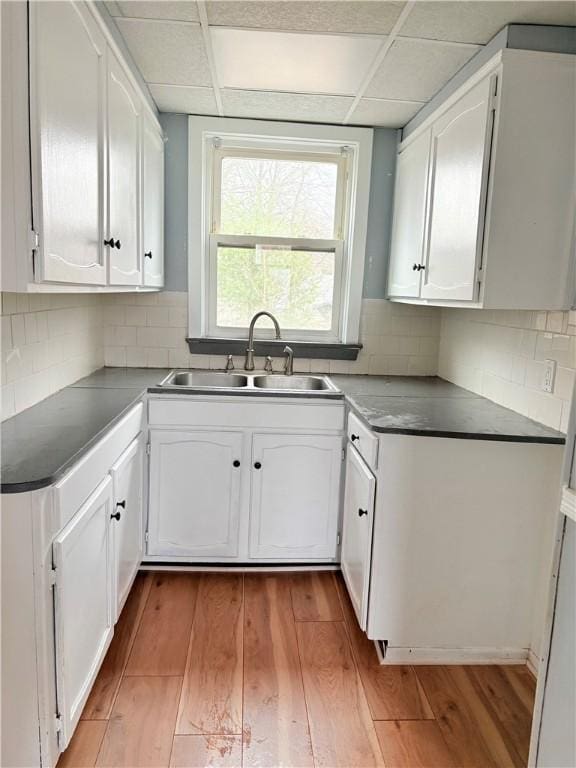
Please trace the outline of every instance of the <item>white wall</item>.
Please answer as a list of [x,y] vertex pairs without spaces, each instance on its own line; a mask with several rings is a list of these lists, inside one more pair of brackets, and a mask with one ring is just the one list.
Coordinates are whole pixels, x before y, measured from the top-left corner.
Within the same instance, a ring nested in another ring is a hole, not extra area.
[[1,298],[1,391],[2,419],[9,418],[100,367],[104,364],[102,307],[100,296],[83,294],[73,295],[55,294],[51,295],[2,293]]
[[[106,329],[105,342],[105,365],[117,366],[204,367],[223,368],[226,362],[225,356],[190,355],[185,342],[187,319],[187,294],[179,292],[165,292],[157,294],[125,294],[104,296]],[[435,375],[437,370],[440,322],[439,309],[396,304],[381,299],[364,299],[362,305],[361,338],[364,348],[355,362],[295,358],[295,371],[302,372],[362,373],[401,375]],[[235,363],[238,368],[243,365],[243,360],[237,357]],[[257,359],[256,365],[262,367],[263,359]]]
[[[444,309],[442,313],[440,348],[438,370],[440,376],[456,384],[478,393],[502,405],[556,429],[566,431],[576,366],[576,312],[546,312],[467,310]],[[557,371],[554,392],[549,395],[540,389],[546,359],[557,360]]]

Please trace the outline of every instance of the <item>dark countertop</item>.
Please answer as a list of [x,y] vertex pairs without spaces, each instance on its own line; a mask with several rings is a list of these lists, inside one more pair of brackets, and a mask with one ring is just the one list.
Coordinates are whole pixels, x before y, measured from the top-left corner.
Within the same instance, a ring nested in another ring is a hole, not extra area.
[[28,492],[53,484],[146,392],[147,387],[164,378],[170,372],[165,369],[120,369],[104,368],[49,397],[34,406],[3,422],[1,429],[1,493]]
[[[2,493],[28,492],[53,484],[147,391],[158,391],[156,385],[168,375],[169,369],[103,368],[2,423],[1,434],[2,456]],[[330,379],[342,390],[350,406],[375,432],[502,441],[564,444],[564,435],[437,377],[404,377],[331,375]],[[273,394],[261,389],[262,394]]]
[[344,392],[351,408],[374,432],[468,439],[555,444],[565,444],[565,435],[478,395],[437,377],[359,376],[352,375],[330,375],[331,380]]

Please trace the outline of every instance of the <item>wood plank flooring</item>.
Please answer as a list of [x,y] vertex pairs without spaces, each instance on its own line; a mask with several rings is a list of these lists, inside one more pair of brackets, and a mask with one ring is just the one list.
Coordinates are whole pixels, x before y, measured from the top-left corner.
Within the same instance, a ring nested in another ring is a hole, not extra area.
[[373,645],[359,629],[341,577],[333,572],[313,572],[304,574],[147,573],[138,576],[116,628],[115,635],[70,746],[61,757],[57,768],[141,768],[338,768],[370,768],[497,768],[526,766],[536,681],[524,666],[380,666]]

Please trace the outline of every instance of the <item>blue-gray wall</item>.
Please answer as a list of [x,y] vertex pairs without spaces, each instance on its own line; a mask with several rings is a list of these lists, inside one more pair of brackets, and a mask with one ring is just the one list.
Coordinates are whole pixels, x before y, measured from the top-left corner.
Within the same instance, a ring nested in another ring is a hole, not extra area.
[[165,147],[165,290],[186,292],[188,290],[187,275],[188,223],[188,115],[160,113],[160,121],[166,138]]
[[[166,137],[165,154],[165,174],[166,178],[165,203],[165,260],[166,264],[165,285],[167,291],[187,291],[187,258],[188,224],[187,182],[188,172],[188,116],[180,114],[160,114],[160,120]],[[392,211],[394,176],[396,154],[397,130],[377,127],[374,131],[373,154],[363,295],[367,298],[384,298],[385,294]]]
[[395,169],[397,144],[397,131],[393,129],[374,128],[373,155],[371,177],[363,293],[364,298],[385,298],[392,220]]

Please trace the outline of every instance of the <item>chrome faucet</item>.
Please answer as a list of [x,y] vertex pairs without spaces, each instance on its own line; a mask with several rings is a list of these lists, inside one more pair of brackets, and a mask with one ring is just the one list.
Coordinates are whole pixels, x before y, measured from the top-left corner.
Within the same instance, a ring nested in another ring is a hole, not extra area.
[[263,316],[269,317],[272,321],[275,327],[276,339],[281,339],[281,333],[279,325],[275,317],[270,313],[266,311],[260,311],[255,314],[252,319],[249,327],[248,346],[246,350],[244,369],[248,371],[253,371],[255,366],[254,365],[254,329],[256,321]]
[[289,376],[293,375],[293,362],[294,354],[293,349],[289,346],[285,346],[283,351],[285,355],[284,373]]

